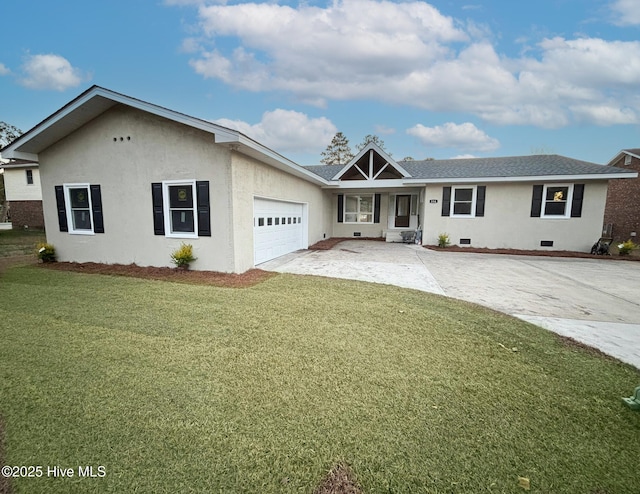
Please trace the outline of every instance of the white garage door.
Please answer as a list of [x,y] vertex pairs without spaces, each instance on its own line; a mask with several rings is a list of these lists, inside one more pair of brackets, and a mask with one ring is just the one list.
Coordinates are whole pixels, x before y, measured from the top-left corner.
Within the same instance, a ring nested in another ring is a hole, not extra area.
[[304,240],[305,230],[303,220],[303,204],[255,198],[254,203],[254,261],[256,265],[286,254],[306,247]]

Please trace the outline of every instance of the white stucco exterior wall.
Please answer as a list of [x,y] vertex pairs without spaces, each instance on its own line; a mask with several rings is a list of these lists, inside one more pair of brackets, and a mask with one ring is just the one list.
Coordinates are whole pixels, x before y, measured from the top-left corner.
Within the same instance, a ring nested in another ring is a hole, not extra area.
[[[577,181],[585,184],[581,218],[541,218],[531,217],[531,206],[534,183],[499,183],[477,184],[486,186],[485,213],[483,217],[467,218],[441,216],[443,192],[443,185],[428,185],[425,191],[423,245],[437,245],[439,233],[448,233],[452,244],[459,244],[460,238],[470,238],[472,247],[525,249],[523,250],[556,250],[589,251],[594,242],[601,236],[607,190],[607,181]],[[540,241],[554,241],[553,247],[541,247]],[[429,202],[437,199],[437,203]]]
[[[39,170],[37,166],[36,167],[5,168],[4,172],[5,192],[7,201],[38,201],[42,200],[41,186],[40,179]],[[26,170],[32,170],[33,184],[27,184]]]
[[233,208],[235,270],[241,273],[253,267],[254,256],[253,223],[254,197],[305,204],[305,217],[307,232],[307,247],[323,239],[330,237],[329,208],[324,192],[319,186],[274,168],[240,153],[234,152],[232,160]]
[[[197,261],[192,264],[193,269],[234,272],[230,192],[231,188],[230,152],[226,147],[214,143],[214,135],[124,106],[117,106],[39,154],[47,240],[54,245],[60,261],[94,262],[127,264],[134,263],[143,266],[172,266],[170,255],[183,242],[192,244]],[[212,236],[193,239],[183,239],[154,235],[151,184],[167,180],[209,180],[210,186],[211,225]],[[71,183],[99,184],[101,188],[105,234],[79,235],[59,231],[54,186]]]

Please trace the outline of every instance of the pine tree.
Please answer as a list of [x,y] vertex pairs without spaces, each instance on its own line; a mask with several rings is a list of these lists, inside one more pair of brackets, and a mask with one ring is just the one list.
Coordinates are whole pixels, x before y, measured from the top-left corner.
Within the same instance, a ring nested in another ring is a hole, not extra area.
[[338,132],[333,138],[331,142],[327,147],[326,150],[321,153],[322,158],[320,162],[326,165],[347,164],[353,157],[353,154],[349,145],[348,140],[342,132]]

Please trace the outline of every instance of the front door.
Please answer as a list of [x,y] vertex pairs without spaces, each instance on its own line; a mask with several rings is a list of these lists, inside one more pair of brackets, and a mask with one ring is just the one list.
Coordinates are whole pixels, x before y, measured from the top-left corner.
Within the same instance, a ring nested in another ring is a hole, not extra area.
[[397,195],[396,198],[395,221],[395,227],[400,228],[408,228],[410,223],[410,215],[411,195]]

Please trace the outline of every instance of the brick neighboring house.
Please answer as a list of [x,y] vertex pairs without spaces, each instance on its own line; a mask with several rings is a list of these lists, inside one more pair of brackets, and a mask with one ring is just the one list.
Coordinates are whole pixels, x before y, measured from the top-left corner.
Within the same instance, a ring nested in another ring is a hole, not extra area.
[[[616,242],[631,239],[638,244],[640,233],[640,177],[635,178],[622,180],[616,179],[610,180],[607,195],[604,218],[604,230],[605,236],[612,236]],[[632,170],[640,172],[640,148],[622,150],[606,164],[609,166]]]
[[9,215],[13,230],[26,228],[44,229],[44,221],[42,201],[42,196],[39,173],[39,166],[37,162],[26,160],[14,160],[0,164],[4,171],[5,193],[9,211]]

